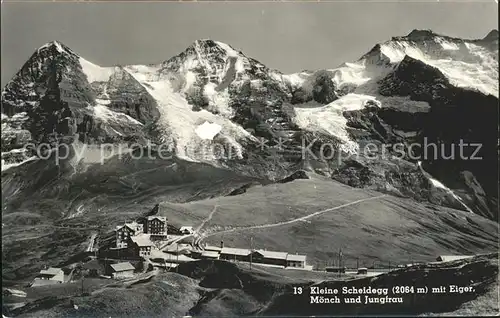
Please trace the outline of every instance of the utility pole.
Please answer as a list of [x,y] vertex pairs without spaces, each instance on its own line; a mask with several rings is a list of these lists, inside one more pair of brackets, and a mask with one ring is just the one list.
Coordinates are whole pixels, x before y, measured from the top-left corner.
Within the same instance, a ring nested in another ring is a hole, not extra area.
[[176,245],[176,252],[177,262],[176,269],[176,273],[178,272],[179,258],[179,246],[177,242]]
[[82,273],[81,286],[81,294],[83,297],[84,289],[84,277]]
[[339,255],[338,253],[339,261],[339,269],[338,274],[339,272],[339,277],[341,277],[342,269],[342,251],[343,250],[339,249]]
[[252,269],[252,262],[253,246],[253,236],[251,236],[250,239],[250,253],[251,251],[250,256],[250,269]]

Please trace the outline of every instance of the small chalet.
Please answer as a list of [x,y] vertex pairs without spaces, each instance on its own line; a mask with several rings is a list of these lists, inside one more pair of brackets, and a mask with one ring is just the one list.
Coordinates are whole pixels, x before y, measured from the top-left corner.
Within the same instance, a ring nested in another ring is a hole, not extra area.
[[133,223],[125,223],[125,224],[121,226],[117,226],[115,230],[116,236],[116,247],[119,248],[127,248],[129,243],[130,243],[130,238],[135,235],[137,235],[143,233],[143,225],[139,223],[135,222],[131,222]]
[[248,262],[251,251],[247,249],[233,248],[223,247],[220,252],[220,259],[227,260],[243,261]]
[[134,254],[140,257],[150,257],[151,255],[151,251],[153,247],[153,243],[150,239],[150,235],[148,234],[140,234],[135,236],[131,237],[131,245],[133,250],[134,248]]
[[306,266],[306,255],[292,254],[288,254],[286,258],[286,266],[288,267],[305,268]]
[[205,251],[214,251],[220,253],[223,247],[218,246],[206,245],[204,248]]
[[219,252],[215,251],[203,251],[200,256],[201,259],[219,259]]
[[194,233],[194,230],[192,226],[183,226],[180,228],[180,232],[185,235],[192,234]]
[[263,250],[256,250],[251,254],[252,256],[252,262],[273,265],[281,266],[285,267],[287,263],[286,258],[287,260],[287,254],[289,253],[283,252],[278,252]]
[[436,260],[439,262],[447,262],[472,258],[472,256],[462,255],[441,255],[436,258]]
[[34,287],[44,285],[46,285],[64,283],[64,273],[62,269],[52,267],[47,269],[42,269],[35,279],[34,280],[31,286]]
[[116,279],[119,278],[124,278],[133,277],[135,268],[131,263],[127,262],[123,262],[121,263],[113,264],[109,265],[108,272],[112,277]]

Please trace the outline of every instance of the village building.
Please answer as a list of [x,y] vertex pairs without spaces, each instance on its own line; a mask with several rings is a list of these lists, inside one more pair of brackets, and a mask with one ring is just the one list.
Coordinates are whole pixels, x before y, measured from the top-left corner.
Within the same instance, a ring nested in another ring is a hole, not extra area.
[[145,233],[149,234],[153,236],[167,236],[167,219],[166,217],[156,216],[149,216],[146,221],[146,229]]
[[139,235],[131,237],[131,247],[134,251],[134,255],[141,257],[150,257],[151,255],[151,251],[154,245],[150,239],[150,235],[148,234],[139,234]]
[[191,244],[179,243],[172,243],[165,247],[162,251],[165,252],[173,254],[190,254],[192,251],[192,246]]
[[338,273],[346,273],[347,268],[346,267],[342,267],[334,266],[332,267],[325,267],[325,271],[327,272]]
[[305,268],[306,266],[306,255],[292,254],[288,254],[286,258],[286,267],[292,267],[301,268]]
[[194,230],[192,226],[182,226],[179,231],[183,234],[186,235],[195,233],[194,232]]
[[243,261],[248,262],[251,251],[247,249],[223,247],[220,252],[220,254],[219,258],[224,260],[235,261]]
[[472,258],[472,256],[462,255],[441,255],[436,258],[436,260],[439,262],[447,262]]
[[217,257],[222,260],[235,261],[249,262],[283,267],[300,268],[304,269],[308,268],[305,255],[294,254],[290,254],[286,252],[282,252],[263,250],[254,250],[224,247],[223,243],[221,241],[221,246],[212,246],[206,245],[203,251],[193,251],[192,253],[193,257],[208,259],[216,259]]
[[204,248],[205,251],[213,251],[218,252],[220,253],[223,247],[217,246],[206,245]]
[[42,269],[35,279],[31,285],[32,287],[55,284],[64,283],[64,273],[62,269],[52,267],[47,269]]
[[130,243],[130,238],[133,236],[143,233],[143,225],[139,223],[135,222],[131,222],[133,223],[125,223],[125,224],[121,226],[117,226],[115,230],[116,236],[116,247],[119,248],[127,248],[129,243]]
[[111,264],[110,264],[108,268],[108,272],[114,279],[123,278],[133,277],[134,275],[135,268],[131,263],[127,262],[121,262],[123,263]]
[[201,259],[219,259],[219,252],[215,251],[203,251],[200,256]]
[[252,262],[273,265],[281,266],[285,267],[287,263],[286,261],[287,255],[289,253],[283,252],[278,252],[263,250],[256,250],[251,254],[251,258]]

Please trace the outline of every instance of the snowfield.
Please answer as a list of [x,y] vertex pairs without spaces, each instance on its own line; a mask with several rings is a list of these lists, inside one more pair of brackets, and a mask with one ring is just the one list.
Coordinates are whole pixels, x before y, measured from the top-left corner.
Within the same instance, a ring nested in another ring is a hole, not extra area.
[[[183,159],[196,162],[213,162],[217,157],[215,146],[212,138],[208,138],[209,135],[219,135],[224,145],[228,146],[235,152],[232,154],[242,159],[243,147],[238,140],[255,138],[241,127],[233,123],[222,115],[216,115],[206,110],[194,111],[182,94],[174,91],[169,80],[151,76],[147,76],[137,71],[144,68],[135,66],[125,68],[131,75],[143,85],[150,94],[158,103],[160,113],[159,128],[163,137],[161,142],[169,144],[175,148],[177,156]],[[212,134],[217,130],[217,134]],[[204,123],[209,122],[208,126]]]
[[82,67],[82,71],[87,77],[88,83],[97,82],[105,82],[109,81],[110,77],[114,72],[115,67],[101,67],[88,61],[81,57],[80,56],[79,60]]
[[123,122],[135,125],[139,125],[142,126],[143,124],[135,119],[125,114],[113,111],[107,107],[102,105],[98,105],[96,106],[89,106],[93,112],[95,117],[101,119],[104,123],[117,122]]
[[196,134],[202,139],[211,140],[223,129],[220,125],[207,122],[204,122],[204,123],[198,126],[195,130]]

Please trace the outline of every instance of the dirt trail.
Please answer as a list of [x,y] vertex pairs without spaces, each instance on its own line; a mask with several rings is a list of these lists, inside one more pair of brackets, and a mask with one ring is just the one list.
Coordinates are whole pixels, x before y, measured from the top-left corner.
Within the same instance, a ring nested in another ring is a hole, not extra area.
[[213,209],[208,216],[208,217],[204,219],[200,225],[196,228],[194,232],[197,233],[202,229],[205,224],[211,220],[218,207],[218,205],[215,205]]
[[92,252],[94,251],[94,247],[97,236],[97,233],[93,233],[89,241],[89,243],[86,251],[88,252]]
[[380,195],[378,196],[372,197],[358,200],[344,204],[334,207],[322,210],[309,214],[305,216],[286,221],[274,223],[258,225],[239,228],[236,228],[210,233],[202,236],[204,238],[220,234],[228,233],[247,230],[254,229],[270,228],[275,227],[292,224],[292,223],[304,221],[310,218],[332,211],[363,202],[380,199],[388,195]]

